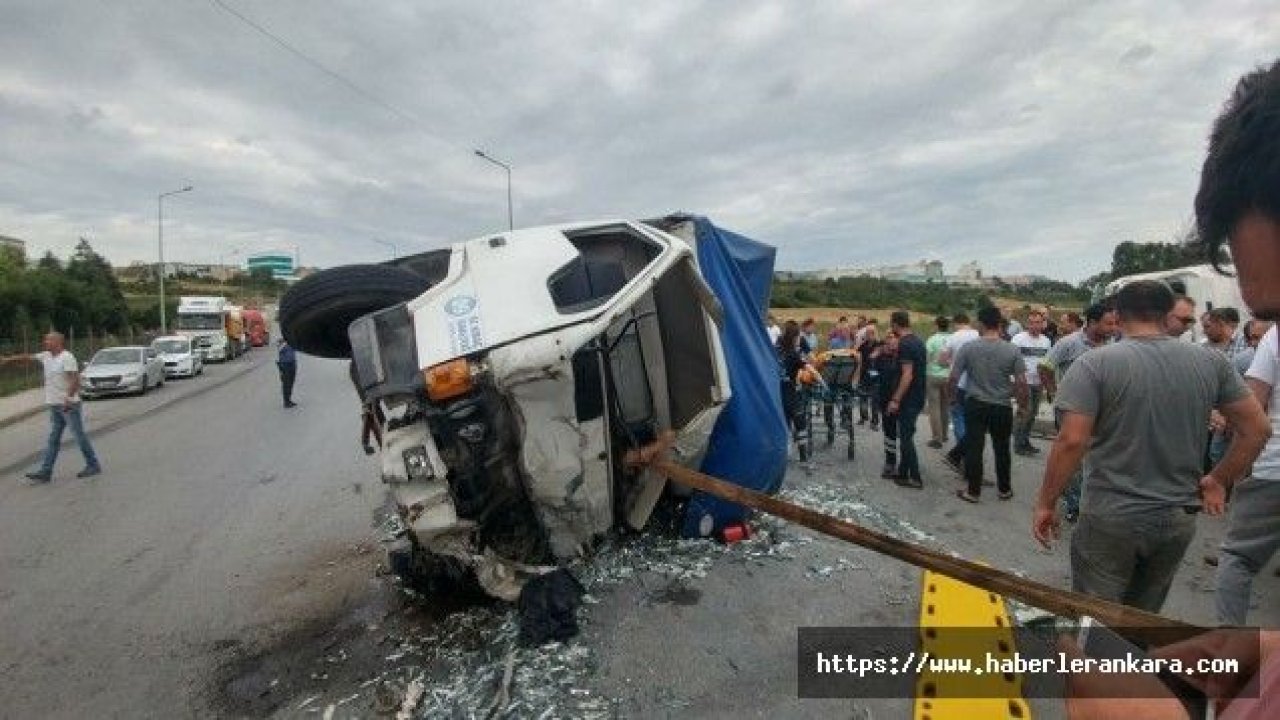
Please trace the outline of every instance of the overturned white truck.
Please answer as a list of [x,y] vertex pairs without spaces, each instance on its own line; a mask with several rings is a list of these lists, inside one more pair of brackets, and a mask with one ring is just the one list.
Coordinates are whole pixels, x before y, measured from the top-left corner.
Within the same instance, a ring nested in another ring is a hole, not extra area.
[[678,521],[685,535],[706,535],[745,516],[745,509],[703,496],[671,498],[661,479],[622,465],[623,454],[673,429],[677,460],[757,490],[777,491],[785,469],[787,436],[778,395],[778,369],[763,323],[773,265],[773,249],[716,227],[702,218],[680,215],[647,222],[614,221],[535,228],[492,235],[384,265],[339,267],[299,281],[280,303],[283,335],[302,353],[351,358],[351,376],[363,408],[367,451],[380,453],[382,479],[392,490],[400,520],[390,554],[395,571],[428,590],[472,576],[493,596],[514,601],[524,580],[590,551],[613,527],[644,528],[664,491],[679,509]]

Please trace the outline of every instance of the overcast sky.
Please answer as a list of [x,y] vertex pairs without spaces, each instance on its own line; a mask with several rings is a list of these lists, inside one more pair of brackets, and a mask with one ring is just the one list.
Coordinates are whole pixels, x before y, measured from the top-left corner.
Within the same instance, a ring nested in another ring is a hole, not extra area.
[[0,234],[27,239],[32,257],[51,249],[64,256],[82,235],[114,263],[156,259],[156,194],[192,184],[195,191],[165,200],[166,259],[206,263],[266,249],[299,247],[304,265],[384,260],[392,242],[403,255],[506,228],[505,174],[471,153],[477,146],[514,165],[515,224],[523,226],[605,217],[643,218],[685,209],[778,247],[780,270],[941,259],[949,268],[976,258],[989,273],[1037,272],[1075,281],[1107,267],[1116,242],[1168,240],[1188,221],[1208,127],[1238,76],[1280,54],[1280,1],[1002,2],[490,2],[222,0],[341,78],[291,53],[211,1],[0,0]]

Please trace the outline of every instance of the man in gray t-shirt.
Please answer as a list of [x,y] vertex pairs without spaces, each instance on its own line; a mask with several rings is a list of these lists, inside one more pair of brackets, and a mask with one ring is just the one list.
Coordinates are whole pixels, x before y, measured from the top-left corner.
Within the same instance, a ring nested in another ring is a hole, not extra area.
[[983,451],[987,434],[991,436],[995,459],[999,498],[1005,500],[1012,498],[1010,441],[1013,428],[1013,413],[1009,400],[1016,394],[1020,406],[1025,406],[1027,395],[1025,364],[1018,348],[999,336],[1000,314],[998,308],[988,307],[980,310],[978,316],[981,332],[980,338],[961,346],[951,364],[951,381],[953,388],[967,373],[967,387],[964,402],[964,421],[966,429],[963,441],[964,473],[968,488],[957,493],[960,498],[969,502],[977,502],[981,492],[983,469]]
[[[1054,345],[1038,367],[1040,378],[1046,397],[1052,402],[1057,392],[1057,382],[1066,375],[1073,363],[1088,351],[1112,341],[1119,330],[1115,311],[1106,304],[1094,304],[1086,309],[1084,314],[1085,326],[1080,330],[1063,337]],[[1078,519],[1083,478],[1079,469],[1072,477],[1069,485],[1063,496],[1065,519],[1072,524]],[[1062,411],[1055,407],[1054,412],[1055,429],[1061,427]]]
[[[1221,514],[1225,497],[1224,482],[1239,476],[1257,454],[1268,434],[1267,418],[1223,355],[1167,337],[1163,322],[1174,301],[1169,287],[1157,281],[1138,281],[1125,286],[1114,299],[1125,339],[1119,343],[1089,351],[1074,362],[1059,386],[1057,406],[1063,413],[1062,427],[1049,458],[1032,525],[1037,539],[1047,546],[1059,527],[1053,506],[1087,450],[1088,458],[1080,520],[1070,543],[1073,589],[1158,613],[1194,531],[1194,512]],[[1241,433],[1225,459],[1209,475],[1201,476],[1200,451],[1205,419],[1216,406]]]

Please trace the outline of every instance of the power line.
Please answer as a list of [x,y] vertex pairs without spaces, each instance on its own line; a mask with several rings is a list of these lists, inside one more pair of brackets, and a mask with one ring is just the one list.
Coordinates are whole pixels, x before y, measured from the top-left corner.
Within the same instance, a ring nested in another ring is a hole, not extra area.
[[336,71],[331,69],[260,24],[228,5],[222,0],[209,0],[213,5],[236,18],[296,57],[344,86],[361,97],[380,106],[400,119],[419,127],[434,139],[461,151],[467,151],[463,146],[448,140],[426,128],[425,124],[421,119],[383,99]]

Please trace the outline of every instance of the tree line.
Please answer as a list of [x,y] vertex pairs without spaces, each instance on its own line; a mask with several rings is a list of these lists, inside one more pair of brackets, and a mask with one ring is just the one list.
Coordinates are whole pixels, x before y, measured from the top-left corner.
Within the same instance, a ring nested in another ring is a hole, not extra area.
[[65,263],[50,252],[33,264],[28,264],[20,251],[7,247],[0,255],[0,338],[15,340],[22,337],[37,338],[50,329],[86,332],[90,330],[115,333],[124,331],[130,321],[128,304],[109,262],[95,251],[83,237]]
[[[64,261],[48,251],[34,263],[29,263],[20,251],[10,247],[0,248],[0,340],[17,341],[24,338],[34,341],[51,329],[81,335],[90,333],[119,335],[134,331],[149,331],[159,327],[158,281],[152,272],[127,282],[121,281],[107,259],[95,251],[86,239],[81,238],[71,255]],[[242,273],[226,285],[227,291],[278,298],[285,287],[284,281],[274,278],[269,270],[259,269],[251,273]],[[196,293],[186,292],[183,285],[196,279],[178,277],[166,282],[166,309],[170,318],[175,315],[179,295]]]
[[[775,277],[772,289],[771,306],[781,308],[811,307],[900,308],[931,314],[949,314],[959,310],[972,310],[991,303],[991,295],[1023,301],[1031,305],[1051,305],[1062,308],[1078,307],[1091,301],[1093,296],[1114,279],[1136,274],[1172,269],[1207,263],[1205,249],[1191,231],[1172,242],[1139,243],[1128,241],[1119,243],[1113,249],[1110,269],[1098,273],[1073,286],[1065,282],[1041,281],[1026,285],[1013,286],[994,276],[988,288],[978,288],[941,282],[911,283],[868,277],[849,277],[822,281],[792,279],[782,275]],[[1225,264],[1230,259],[1222,255],[1218,260]]]
[[1031,304],[1049,304],[1061,307],[1076,307],[1088,302],[1088,293],[1067,283],[1042,281],[1028,285],[1013,286],[993,278],[992,288],[982,288],[938,282],[910,283],[870,277],[846,277],[821,281],[775,278],[772,289],[771,306],[781,308],[808,307],[900,308],[933,315],[950,314],[961,310],[970,311],[992,304],[991,293],[1005,298],[1019,299]]

